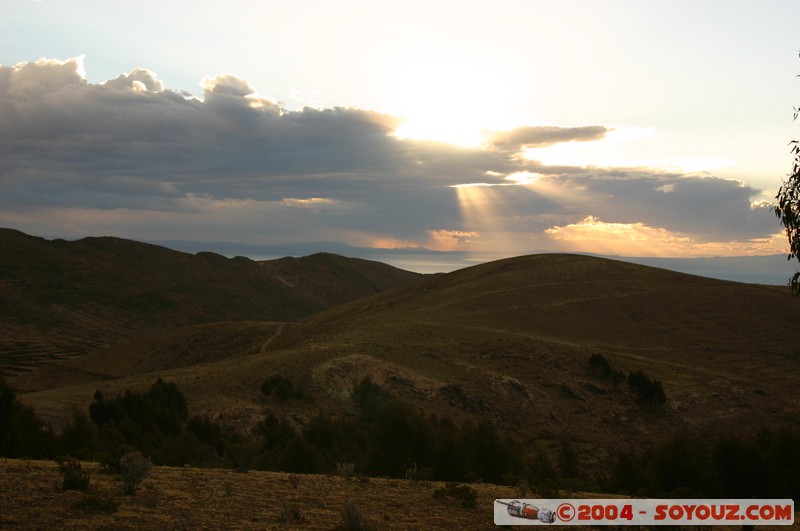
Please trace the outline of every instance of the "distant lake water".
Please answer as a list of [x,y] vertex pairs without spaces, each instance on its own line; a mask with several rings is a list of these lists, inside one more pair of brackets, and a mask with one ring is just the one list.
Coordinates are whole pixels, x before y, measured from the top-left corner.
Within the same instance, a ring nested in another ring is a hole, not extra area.
[[[682,258],[626,257],[608,256],[607,258],[717,279],[748,283],[770,285],[787,285],[793,274],[800,269],[800,262],[786,260],[786,255],[767,255],[765,256],[739,257]],[[355,253],[353,257],[382,262],[404,270],[427,274],[446,273],[487,262],[501,257],[476,257],[466,253],[384,252],[377,250],[366,253]],[[279,255],[249,257],[256,260],[268,260],[280,258]]]
[[[355,247],[333,243],[302,243],[273,247],[248,245],[220,242],[203,242],[172,241],[168,242],[152,242],[180,251],[194,253],[201,251],[210,251],[229,257],[240,255],[255,260],[272,260],[288,256],[301,257],[320,252],[329,252],[348,257],[366,259],[385,263],[401,269],[427,274],[448,272],[511,256],[492,254],[475,254],[463,252],[439,252],[422,249],[378,249]],[[628,257],[604,256],[608,258],[690,274],[731,281],[778,286],[787,285],[793,274],[800,269],[800,263],[795,260],[788,261],[785,254],[735,257],[682,258]]]

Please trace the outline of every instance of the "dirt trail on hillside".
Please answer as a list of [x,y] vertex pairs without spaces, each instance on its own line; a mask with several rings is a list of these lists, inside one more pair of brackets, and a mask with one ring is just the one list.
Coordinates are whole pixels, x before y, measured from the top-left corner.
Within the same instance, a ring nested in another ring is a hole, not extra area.
[[283,333],[286,323],[280,323],[277,328],[274,334],[262,344],[260,349],[259,354],[264,354],[271,343]]

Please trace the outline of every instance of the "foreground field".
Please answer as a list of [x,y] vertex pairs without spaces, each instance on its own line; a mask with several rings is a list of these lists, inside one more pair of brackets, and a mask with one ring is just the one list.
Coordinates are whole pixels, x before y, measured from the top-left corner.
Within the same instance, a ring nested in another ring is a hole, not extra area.
[[[0,529],[240,529],[354,529],[341,527],[343,508],[347,499],[355,502],[370,529],[380,530],[405,529],[497,529],[493,522],[493,503],[496,498],[539,498],[552,496],[576,498],[606,498],[615,496],[562,491],[543,493],[528,492],[522,497],[520,488],[487,484],[470,484],[478,493],[476,508],[462,508],[458,500],[434,498],[433,493],[445,484],[436,482],[367,478],[345,480],[337,476],[307,475],[292,476],[284,473],[250,471],[245,473],[219,469],[155,467],[134,496],[123,495],[120,476],[104,473],[97,464],[83,462],[83,469],[90,472],[90,486],[86,492],[61,490],[57,465],[49,461],[1,459],[0,464]],[[97,500],[117,502],[116,510],[107,512],[100,509],[80,508],[81,503]],[[686,528],[722,531],[742,528],[738,526],[690,526]],[[796,512],[794,526],[756,526],[756,529],[800,529]],[[640,529],[640,526],[604,527],[598,529]]]
[[[444,484],[432,482],[364,478],[347,480],[337,476],[301,475],[295,488],[288,474],[250,471],[246,473],[217,469],[155,467],[134,496],[123,495],[120,477],[102,473],[97,463],[83,463],[83,468],[91,473],[88,492],[60,491],[60,475],[54,462],[0,459],[0,529],[332,529],[340,524],[345,500],[354,500],[373,529],[493,529],[493,499],[518,496],[518,489],[486,484],[471,484],[478,493],[476,509],[464,509],[456,499],[437,500],[432,493]],[[119,502],[116,512],[76,508],[76,504],[89,497]]]

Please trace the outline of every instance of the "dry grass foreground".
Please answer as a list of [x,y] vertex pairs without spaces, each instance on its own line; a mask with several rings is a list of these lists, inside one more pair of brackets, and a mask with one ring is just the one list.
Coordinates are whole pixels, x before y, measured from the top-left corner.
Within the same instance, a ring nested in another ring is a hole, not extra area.
[[[354,500],[372,530],[409,529],[429,530],[438,529],[497,529],[493,522],[493,504],[495,498],[537,498],[533,491],[522,497],[519,488],[486,484],[470,484],[478,493],[475,509],[461,508],[459,500],[433,498],[433,492],[444,483],[376,478],[346,480],[339,476],[299,475],[295,486],[287,473],[252,471],[243,473],[232,470],[166,467],[154,467],[134,496],[123,495],[120,476],[102,473],[97,463],[82,463],[82,468],[90,473],[90,484],[87,492],[61,490],[57,465],[50,461],[0,459],[0,529],[277,529],[333,529],[340,525],[345,500]],[[115,512],[75,508],[89,496],[119,502]],[[567,498],[617,497],[561,491],[550,495]],[[796,511],[794,524],[790,526],[756,526],[756,529],[787,530],[800,529],[800,516]],[[741,526],[689,526],[684,529],[702,529],[714,531],[739,530]],[[641,529],[641,526],[603,526],[596,529]]]
[[[295,488],[286,473],[251,471],[245,473],[221,469],[154,467],[134,496],[123,495],[121,477],[103,473],[98,464],[84,462],[81,467],[90,473],[90,484],[86,493],[78,491],[60,491],[61,476],[55,463],[47,461],[1,459],[0,464],[0,528],[11,529],[334,529],[341,521],[345,500],[354,499],[372,529],[493,529],[493,499],[518,496],[518,489],[487,484],[471,484],[478,493],[476,509],[465,509],[454,499],[434,500],[433,493],[443,483],[376,478],[346,479],[338,476],[300,475]],[[76,504],[90,495],[119,502],[116,512],[106,512],[76,508]]]

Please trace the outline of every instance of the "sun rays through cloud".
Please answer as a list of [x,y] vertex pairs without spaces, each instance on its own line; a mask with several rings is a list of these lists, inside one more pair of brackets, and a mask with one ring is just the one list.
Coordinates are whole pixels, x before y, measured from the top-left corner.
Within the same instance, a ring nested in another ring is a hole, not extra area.
[[716,169],[736,167],[734,157],[686,151],[669,158],[637,157],[627,150],[663,141],[655,127],[579,121],[571,125],[553,125],[530,114],[515,115],[521,96],[513,68],[484,54],[452,50],[439,42],[435,47],[402,50],[404,55],[387,59],[386,85],[395,93],[395,103],[382,112],[356,106],[310,107],[292,110],[244,77],[228,73],[200,76],[201,96],[173,88],[144,64],[96,83],[87,78],[84,57],[25,61],[0,68],[0,223],[45,236],[68,237],[99,233],[135,238],[185,239],[203,237],[252,243],[334,241],[356,246],[471,252],[484,259],[543,251],[576,251],[669,256],[783,252],[769,208],[769,194],[749,184],[743,176],[720,178]]

